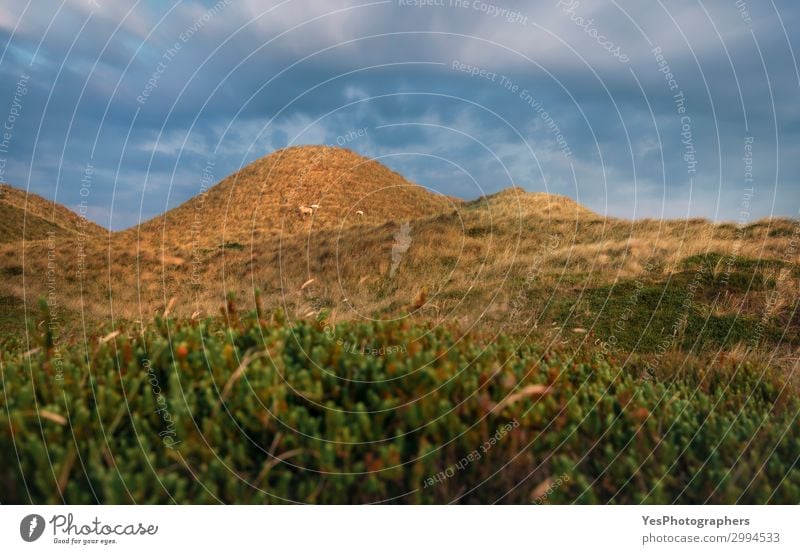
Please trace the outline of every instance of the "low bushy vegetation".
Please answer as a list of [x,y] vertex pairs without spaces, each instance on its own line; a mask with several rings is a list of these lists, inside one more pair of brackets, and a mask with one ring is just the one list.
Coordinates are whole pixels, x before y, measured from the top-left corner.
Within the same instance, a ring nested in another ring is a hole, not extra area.
[[0,403],[0,501],[54,503],[280,503],[442,502],[577,503],[795,503],[800,501],[800,436],[797,432],[798,395],[782,377],[755,363],[687,356],[654,360],[589,353],[578,356],[501,336],[463,335],[457,328],[421,327],[395,322],[331,324],[325,319],[290,324],[281,314],[239,316],[231,304],[222,318],[201,320],[156,320],[148,331],[120,330],[90,344],[60,345],[54,335],[43,333],[34,351],[3,355]]
[[[687,257],[679,265],[679,271],[665,275],[643,271],[641,276],[554,297],[544,312],[544,320],[556,321],[566,328],[579,326],[590,329],[595,336],[623,351],[656,352],[667,344],[688,352],[700,352],[711,349],[721,351],[742,347],[753,349],[761,347],[771,351],[778,349],[797,349],[800,345],[800,331],[795,321],[798,311],[798,299],[793,292],[778,287],[772,271],[785,270],[783,284],[796,269],[794,265],[771,259],[759,260],[713,254]],[[545,291],[536,290],[534,296],[545,297]]]

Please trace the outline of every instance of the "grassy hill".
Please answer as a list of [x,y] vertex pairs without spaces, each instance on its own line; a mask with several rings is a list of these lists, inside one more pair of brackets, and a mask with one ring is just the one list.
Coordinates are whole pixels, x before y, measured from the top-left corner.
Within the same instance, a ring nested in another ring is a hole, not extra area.
[[18,241],[24,238],[29,241],[46,239],[49,232],[67,231],[65,234],[76,234],[80,232],[94,236],[99,236],[107,232],[99,226],[89,221],[63,206],[53,201],[49,201],[38,195],[26,192],[6,184],[0,184],[0,242],[6,243]]
[[[615,342],[617,348],[653,352],[668,347],[776,348],[782,364],[791,364],[798,342],[800,282],[795,244],[800,235],[797,221],[773,219],[740,226],[696,219],[675,221],[613,219],[596,214],[567,198],[513,188],[469,202],[456,202],[423,189],[377,163],[347,150],[324,147],[298,147],[277,151],[234,174],[187,203],[134,229],[86,238],[60,234],[56,245],[43,241],[26,242],[25,267],[21,265],[19,244],[0,245],[0,296],[8,304],[35,306],[38,299],[54,290],[62,318],[91,324],[111,321],[146,321],[167,308],[181,316],[217,314],[232,291],[243,309],[255,309],[256,290],[264,307],[284,310],[292,320],[313,319],[326,309],[334,321],[407,318],[419,324],[452,322],[515,334],[529,334],[582,344]],[[320,205],[312,217],[303,217],[296,209],[300,205]]]
[[[37,297],[48,296],[46,277],[49,264],[52,268],[64,263],[74,266],[74,261],[67,262],[67,257],[53,253],[58,244],[66,242],[77,244],[98,244],[108,232],[63,206],[55,202],[5,184],[0,184],[0,284],[0,345],[9,341],[19,343],[25,330],[26,313],[25,302],[25,272],[29,278],[27,282],[31,285],[30,306],[36,306]],[[64,296],[76,293],[75,289],[71,287],[64,291]],[[26,257],[27,252],[35,256],[35,260]]]
[[[267,238],[319,230],[336,231],[339,227],[374,226],[389,220],[415,219],[453,209],[455,200],[430,192],[379,163],[346,149],[323,146],[300,146],[279,150],[254,162],[178,207],[123,233],[124,237],[143,236],[148,240],[162,241],[171,247],[186,250],[193,248],[213,248],[228,244],[249,245]],[[319,205],[312,216],[303,217],[298,213],[299,206]]]

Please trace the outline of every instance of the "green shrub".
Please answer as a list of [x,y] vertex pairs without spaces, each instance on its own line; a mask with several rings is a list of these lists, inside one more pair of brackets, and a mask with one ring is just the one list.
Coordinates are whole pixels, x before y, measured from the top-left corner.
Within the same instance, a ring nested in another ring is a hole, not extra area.
[[642,379],[636,365],[597,355],[574,358],[501,337],[485,340],[442,328],[422,329],[396,322],[350,323],[327,328],[324,321],[287,324],[278,313],[271,322],[236,315],[227,329],[219,321],[187,322],[158,320],[147,333],[126,332],[85,349],[82,345],[3,356],[0,402],[0,501],[51,503],[270,503],[287,502],[342,503],[540,502],[561,503],[700,503],[795,503],[800,501],[800,435],[796,432],[799,403],[795,392],[766,368],[729,363],[689,366],[665,380]]

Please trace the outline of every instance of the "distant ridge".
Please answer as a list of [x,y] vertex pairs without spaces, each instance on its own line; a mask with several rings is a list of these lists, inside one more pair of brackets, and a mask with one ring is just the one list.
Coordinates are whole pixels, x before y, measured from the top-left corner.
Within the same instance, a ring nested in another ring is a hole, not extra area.
[[46,239],[51,231],[60,234],[70,235],[82,232],[88,235],[99,235],[107,232],[100,226],[80,216],[71,210],[55,202],[6,184],[0,184],[0,242],[13,242],[23,239],[30,241]]
[[491,208],[503,208],[503,212],[512,215],[515,211],[528,217],[537,217],[561,219],[589,218],[590,219],[603,217],[566,196],[542,192],[529,192],[518,186],[513,186],[495,193],[484,196],[469,203],[473,205],[485,205]]

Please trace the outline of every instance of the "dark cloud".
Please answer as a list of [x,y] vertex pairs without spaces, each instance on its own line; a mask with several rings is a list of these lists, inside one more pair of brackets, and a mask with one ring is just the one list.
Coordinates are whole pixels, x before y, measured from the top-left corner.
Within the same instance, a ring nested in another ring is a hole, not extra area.
[[[0,8],[0,111],[10,111],[21,74],[30,76],[9,149],[5,180],[72,206],[79,202],[78,185],[88,164],[95,168],[91,200],[96,221],[119,229],[164,211],[198,193],[204,166],[213,159],[218,178],[273,150],[291,144],[337,142],[383,162],[421,184],[444,193],[472,197],[514,184],[568,195],[610,215],[683,217],[688,214],[724,219],[738,219],[744,187],[744,142],[753,136],[755,187],[750,216],[796,215],[800,199],[797,158],[800,81],[787,29],[797,28],[800,7],[789,1],[746,4],[746,17],[732,3],[663,2],[471,2],[415,7],[406,2],[290,1],[265,6],[257,1],[154,3],[75,1],[60,9]],[[659,46],[678,87],[672,91],[653,51]],[[686,119],[690,118],[692,164],[687,163]],[[367,130],[355,140],[341,139],[359,127]],[[685,114],[672,95],[683,91]]]

